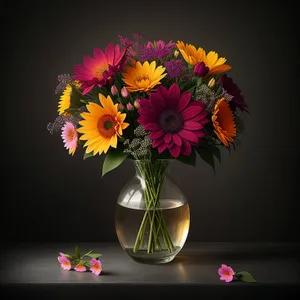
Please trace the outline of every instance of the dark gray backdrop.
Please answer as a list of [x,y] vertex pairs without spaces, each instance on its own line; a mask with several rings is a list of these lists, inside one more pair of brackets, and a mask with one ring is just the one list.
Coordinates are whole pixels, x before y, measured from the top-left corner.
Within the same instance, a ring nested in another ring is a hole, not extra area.
[[94,47],[104,48],[108,42],[118,43],[118,34],[129,35],[133,32],[141,32],[150,40],[158,39],[188,42],[209,50],[214,50],[225,56],[232,67],[230,74],[241,88],[250,108],[250,114],[245,116],[245,132],[241,139],[242,145],[233,153],[223,152],[223,159],[215,175],[209,166],[199,160],[196,169],[176,162],[172,166],[172,177],[178,182],[188,198],[191,208],[191,226],[188,241],[299,241],[299,224],[298,185],[296,177],[299,166],[298,151],[299,92],[298,75],[299,59],[296,46],[297,40],[295,8],[290,5],[291,0],[279,3],[268,1],[131,1],[98,1],[28,1],[24,4],[11,4],[9,9],[1,11],[7,18],[2,36],[2,105],[5,109],[5,116],[2,115],[2,183],[1,236],[5,241],[115,241],[114,214],[116,199],[120,190],[134,173],[130,161],[101,179],[102,157],[83,161],[81,155],[69,156],[63,147],[59,134],[52,136],[46,131],[47,123],[55,119],[58,97],[54,93],[59,73],[73,73],[73,66],[81,63],[83,55],[92,55]]

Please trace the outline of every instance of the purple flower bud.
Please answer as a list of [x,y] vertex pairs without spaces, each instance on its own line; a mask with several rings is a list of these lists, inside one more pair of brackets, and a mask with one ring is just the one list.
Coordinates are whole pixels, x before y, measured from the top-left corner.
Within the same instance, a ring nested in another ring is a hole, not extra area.
[[204,75],[208,73],[209,69],[203,62],[198,62],[194,67],[194,74],[198,77],[204,76]]
[[114,85],[112,85],[111,88],[111,94],[115,96],[116,94],[117,96],[119,92],[116,86]]
[[122,97],[126,98],[126,96],[127,98],[129,94],[127,89],[125,88],[127,87],[123,87],[121,90],[121,93]]

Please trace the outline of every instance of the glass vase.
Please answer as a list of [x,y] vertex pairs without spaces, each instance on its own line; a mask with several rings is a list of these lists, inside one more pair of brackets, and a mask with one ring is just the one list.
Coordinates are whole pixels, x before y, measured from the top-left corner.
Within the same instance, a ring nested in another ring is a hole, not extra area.
[[188,235],[190,224],[190,209],[186,198],[179,187],[169,176],[169,171],[172,160],[165,160],[161,159],[156,161],[144,160],[133,160],[133,164],[135,168],[135,175],[124,187],[119,194],[117,201],[115,219],[116,232],[119,242],[128,255],[134,260],[142,263],[155,264],[167,263],[173,260],[183,247],[186,241]]

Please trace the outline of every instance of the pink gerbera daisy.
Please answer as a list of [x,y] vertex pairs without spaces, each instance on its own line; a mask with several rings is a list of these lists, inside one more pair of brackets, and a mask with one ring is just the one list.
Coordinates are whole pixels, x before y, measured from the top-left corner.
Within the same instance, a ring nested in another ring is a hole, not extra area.
[[90,269],[92,273],[98,276],[101,273],[102,269],[102,265],[101,261],[94,258],[93,257],[90,261],[91,268]]
[[87,94],[91,90],[97,85],[100,87],[104,86],[108,83],[112,83],[112,79],[115,74],[123,67],[124,60],[122,60],[127,48],[125,47],[121,50],[119,45],[114,46],[111,42],[106,48],[104,53],[101,49],[97,48],[94,49],[94,58],[87,56],[83,57],[83,65],[78,65],[74,67],[75,74],[72,79],[78,80],[81,84],[81,88],[83,89],[83,95]]
[[58,260],[61,265],[61,268],[64,270],[68,270],[68,272],[71,268],[71,263],[67,257],[62,253],[60,251],[59,255],[60,253],[60,256],[58,256]]
[[191,99],[191,93],[187,91],[181,92],[179,86],[174,83],[168,90],[162,85],[158,87],[156,92],[151,93],[149,99],[144,99],[140,100],[140,104],[141,108],[137,112],[141,115],[138,119],[138,123],[151,132],[149,136],[152,141],[152,148],[158,147],[158,153],[162,153],[166,148],[175,159],[181,154],[188,156],[191,154],[192,146],[199,144],[199,138],[203,138],[205,134],[202,126],[210,121],[206,118],[207,114],[205,106],[202,102],[196,101]]
[[73,123],[67,121],[62,128],[62,132],[61,136],[62,136],[65,148],[69,150],[69,154],[74,155],[75,152],[78,144],[78,134],[74,125],[73,124]]

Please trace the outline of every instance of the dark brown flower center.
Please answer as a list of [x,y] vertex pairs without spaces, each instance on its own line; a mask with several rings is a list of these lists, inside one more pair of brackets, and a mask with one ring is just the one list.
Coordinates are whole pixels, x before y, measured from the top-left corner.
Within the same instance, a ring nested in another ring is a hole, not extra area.
[[182,128],[184,121],[180,113],[176,111],[172,110],[164,110],[159,117],[159,123],[162,129],[166,132],[171,133],[175,133],[179,132]]
[[116,135],[116,130],[115,126],[117,123],[113,116],[109,115],[104,115],[98,120],[97,125],[97,127],[99,132],[102,136],[107,138],[112,137],[115,133]]

